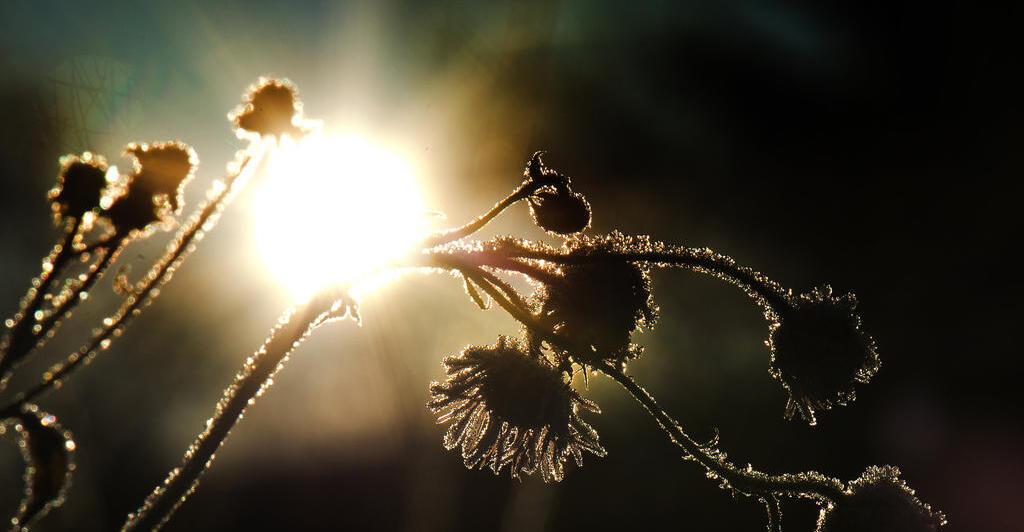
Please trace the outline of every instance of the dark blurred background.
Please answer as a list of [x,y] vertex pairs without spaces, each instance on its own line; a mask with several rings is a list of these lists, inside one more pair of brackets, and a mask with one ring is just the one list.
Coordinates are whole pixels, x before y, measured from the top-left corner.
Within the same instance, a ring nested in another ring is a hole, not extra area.
[[[116,155],[126,142],[180,138],[196,147],[203,162],[188,198],[193,207],[239,145],[224,119],[246,85],[262,74],[288,76],[301,87],[308,114],[403,147],[413,160],[431,205],[457,223],[485,208],[515,185],[528,154],[543,147],[594,205],[594,232],[618,229],[679,243],[713,246],[799,290],[826,283],[858,293],[866,327],[878,340],[884,360],[883,370],[853,405],[823,415],[817,428],[782,420],[785,393],[767,374],[766,327],[757,308],[730,286],[685,272],[657,272],[655,293],[664,315],[656,330],[636,337],[648,350],[630,369],[697,438],[710,438],[716,426],[732,459],[774,472],[814,469],[849,480],[870,464],[897,464],[921,497],[947,512],[951,531],[1020,531],[1024,442],[1019,415],[1021,283],[1016,260],[1022,173],[1020,13],[943,2],[648,2],[518,2],[486,6],[475,2],[186,2],[114,4],[12,2],[0,6],[0,242],[0,311],[9,316],[56,235],[45,200],[61,154],[90,148],[125,166]],[[764,509],[754,501],[729,497],[680,456],[655,425],[616,385],[598,377],[589,386],[605,413],[591,418],[609,452],[552,486],[469,471],[439,444],[442,432],[425,408],[428,381],[441,377],[440,357],[517,329],[499,312],[476,311],[453,278],[413,276],[367,298],[362,328],[344,322],[326,327],[299,349],[270,392],[239,425],[198,491],[173,520],[168,530],[262,529],[407,531],[486,530],[762,530]],[[113,530],[178,460],[240,364],[289,302],[252,252],[251,213],[244,193],[146,314],[93,364],[40,404],[76,435],[78,468],[66,505],[38,523],[37,530]],[[11,387],[5,398],[41,368],[76,348],[115,303],[106,284]],[[19,456],[9,434],[0,459],[0,511],[13,513],[21,491]],[[816,512],[807,502],[786,502],[786,530],[812,530]],[[540,236],[519,206],[487,232]],[[158,236],[125,254],[136,276],[157,256],[167,236]]]

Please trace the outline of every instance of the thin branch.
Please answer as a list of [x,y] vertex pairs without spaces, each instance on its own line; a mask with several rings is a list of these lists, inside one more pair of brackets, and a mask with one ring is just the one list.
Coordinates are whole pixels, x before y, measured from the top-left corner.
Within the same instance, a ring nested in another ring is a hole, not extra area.
[[698,272],[711,274],[738,286],[764,306],[777,314],[792,307],[788,291],[779,284],[756,270],[738,265],[734,259],[705,248],[674,247],[659,245],[662,249],[647,251],[620,251],[596,250],[586,253],[572,254],[519,247],[503,249],[496,252],[505,256],[548,261],[561,264],[582,264],[603,261],[622,261],[647,263],[653,266],[671,266],[684,267]]
[[543,185],[530,181],[522,184],[488,211],[462,226],[442,231],[428,237],[422,242],[422,247],[429,248],[452,242],[473,234],[481,229],[506,209],[517,202],[527,198]]
[[559,280],[559,276],[551,271],[525,261],[492,253],[475,250],[445,250],[438,252],[426,252],[426,257],[448,256],[462,263],[477,266],[485,266],[502,270],[520,273],[545,284],[553,284]]
[[765,504],[767,513],[767,521],[766,528],[768,532],[782,532],[782,517],[781,506],[779,498],[772,496],[762,498],[762,502]]
[[74,246],[83,223],[80,218],[76,217],[66,226],[64,237],[55,246],[44,262],[44,268],[38,277],[34,279],[31,287],[22,302],[20,310],[9,321],[8,327],[0,341],[0,390],[8,379],[13,368],[23,360],[34,344],[33,328],[36,321],[35,314],[40,308],[53,283],[58,277],[74,255]]
[[670,437],[671,441],[718,478],[722,480],[725,486],[747,495],[755,495],[765,497],[772,497],[778,494],[790,496],[809,495],[825,500],[836,501],[843,496],[842,485],[839,481],[816,473],[789,474],[770,476],[755,470],[751,467],[741,469],[726,460],[720,452],[700,444],[691,438],[674,419],[669,416],[658,404],[651,394],[618,368],[611,364],[606,363],[598,367],[601,371],[623,386],[654,418]]
[[235,380],[224,392],[206,429],[200,433],[185,453],[181,466],[172,469],[165,481],[159,484],[137,511],[129,515],[122,529],[146,531],[159,529],[194,490],[201,476],[211,465],[217,451],[246,410],[273,383],[272,378],[283,365],[292,351],[329,315],[338,310],[339,301],[331,296],[321,294],[298,308],[288,309],[259,350],[245,361]]
[[103,238],[75,252],[76,255],[79,256],[92,253],[100,249],[109,249],[111,245],[120,240],[122,237],[116,233]]
[[61,295],[62,301],[57,303],[45,319],[41,320],[33,329],[34,341],[29,350],[42,347],[52,336],[51,332],[55,330],[63,319],[69,316],[82,300],[81,294],[87,293],[98,280],[102,277],[106,270],[121,252],[127,243],[127,239],[119,238],[117,244],[106,250],[102,258],[91,268],[83,281],[77,286],[66,294]]

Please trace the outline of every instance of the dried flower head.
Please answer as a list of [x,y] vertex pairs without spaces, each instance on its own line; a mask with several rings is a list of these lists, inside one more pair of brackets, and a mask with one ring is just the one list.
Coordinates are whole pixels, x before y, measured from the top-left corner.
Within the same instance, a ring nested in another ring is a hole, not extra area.
[[279,137],[283,135],[298,137],[304,133],[299,124],[302,105],[298,98],[297,88],[287,79],[262,78],[250,88],[241,105],[227,116],[238,130],[262,136]]
[[544,230],[553,233],[566,236],[581,232],[590,227],[591,217],[591,208],[589,202],[580,194],[564,188],[553,190],[541,190],[529,198],[530,211],[535,223]]
[[790,396],[786,409],[786,417],[791,418],[796,411],[811,424],[815,424],[815,410],[828,409],[837,404],[842,405],[854,399],[854,383],[866,383],[876,374],[881,364],[874,340],[862,330],[860,316],[855,312],[857,301],[854,295],[833,296],[831,288],[826,286],[796,297],[791,308],[780,310],[779,321],[772,325],[768,344],[771,350],[770,374],[785,387]]
[[191,178],[199,158],[188,145],[175,141],[148,144],[129,144],[125,149],[125,154],[135,158],[134,173],[124,177],[121,185],[122,193],[111,200],[111,204],[103,212],[113,225],[118,233],[123,235],[146,230],[154,224],[165,221],[181,207],[184,187]]
[[945,516],[917,498],[915,492],[899,477],[900,471],[894,466],[871,466],[857,479],[849,483],[845,496],[820,512],[817,532],[934,532],[946,523]]
[[104,211],[104,215],[110,220],[118,234],[127,235],[133,232],[143,231],[154,224],[164,219],[170,211],[169,206],[166,202],[154,197],[145,190],[135,189],[129,183],[128,190],[123,194],[114,199],[111,205]]
[[180,142],[173,141],[147,144],[131,143],[125,149],[125,154],[135,158],[135,173],[131,184],[132,188],[144,190],[154,197],[161,195],[165,196],[172,212],[178,213],[183,200],[184,187],[191,179],[198,164],[198,156],[190,146]]
[[[539,293],[542,314],[554,324],[555,331],[575,341],[595,348],[594,352],[569,353],[575,361],[584,364],[595,364],[602,360],[623,362],[639,354],[639,350],[630,344],[631,333],[643,327],[652,328],[657,319],[657,308],[653,300],[650,278],[647,269],[636,263],[606,260],[565,266],[557,280],[545,286]],[[572,245],[583,245],[583,240]]]
[[80,218],[86,213],[99,207],[103,191],[107,184],[106,178],[107,164],[104,158],[86,151],[82,156],[70,155],[63,156],[60,160],[61,168],[57,184],[49,193],[49,197],[54,213],[59,216]]
[[567,381],[564,374],[541,357],[529,354],[520,342],[501,336],[494,346],[469,346],[458,355],[444,359],[448,380],[442,384],[432,382],[430,408],[439,415],[438,422],[450,424],[443,441],[447,449],[461,448],[465,466],[471,469],[488,467],[497,475],[507,466],[514,478],[540,470],[544,481],[560,481],[564,476],[564,464],[571,456],[580,467],[584,450],[600,457],[606,454],[595,430],[578,416],[579,407],[598,413],[597,406],[578,394]]

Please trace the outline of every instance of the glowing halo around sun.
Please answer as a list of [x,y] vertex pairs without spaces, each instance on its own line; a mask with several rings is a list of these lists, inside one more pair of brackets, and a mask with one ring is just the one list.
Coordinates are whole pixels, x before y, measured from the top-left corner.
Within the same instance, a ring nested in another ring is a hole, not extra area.
[[257,252],[270,273],[299,301],[307,299],[320,289],[335,285],[351,285],[356,295],[367,293],[394,276],[387,274],[385,266],[410,252],[427,231],[426,211],[419,186],[411,166],[398,155],[360,136],[329,134],[316,132],[296,142],[286,138],[269,159],[265,180],[255,194],[253,208]]

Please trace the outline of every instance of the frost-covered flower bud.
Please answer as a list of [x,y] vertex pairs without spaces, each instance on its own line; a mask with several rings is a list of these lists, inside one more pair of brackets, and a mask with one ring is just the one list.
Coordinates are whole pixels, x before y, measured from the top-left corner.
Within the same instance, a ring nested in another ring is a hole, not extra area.
[[528,198],[531,214],[536,224],[546,231],[565,236],[581,232],[589,227],[591,219],[591,207],[585,197],[571,189],[569,177],[547,166],[542,159],[544,152],[538,151],[531,156],[523,173],[525,182],[536,187],[534,193]]
[[591,220],[591,208],[585,197],[580,194],[564,188],[559,190],[542,190],[531,196],[529,202],[531,214],[536,224],[546,231],[565,236],[581,232],[589,227]]
[[228,115],[237,130],[263,136],[279,137],[286,135],[298,138],[305,132],[299,125],[302,105],[298,98],[297,88],[287,79],[261,78],[258,83],[250,88],[241,105]]
[[578,363],[593,365],[605,360],[622,363],[640,353],[630,343],[631,334],[640,327],[652,328],[657,318],[657,308],[654,304],[648,272],[638,264],[622,261],[599,261],[591,263],[564,266],[561,277],[545,287],[539,295],[542,314],[555,324],[555,331],[578,343],[592,347],[595,351],[573,352],[569,356]]
[[49,198],[54,213],[61,217],[71,217],[80,218],[86,213],[99,207],[103,191],[107,184],[106,180],[107,164],[104,158],[86,151],[82,156],[66,155],[60,159],[61,168],[57,184],[49,193]]
[[768,344],[771,350],[770,374],[786,388],[790,396],[786,409],[786,417],[790,418],[797,412],[811,424],[815,424],[815,411],[845,404],[855,398],[854,383],[866,383],[878,372],[880,361],[874,340],[862,330],[860,317],[855,311],[857,302],[854,295],[833,296],[830,288],[826,286],[796,297],[791,308],[779,310],[779,321],[772,325]]
[[857,479],[851,482],[843,497],[820,512],[817,532],[934,532],[947,523],[944,515],[918,499],[915,493],[899,476],[899,470],[892,466],[871,466]]

